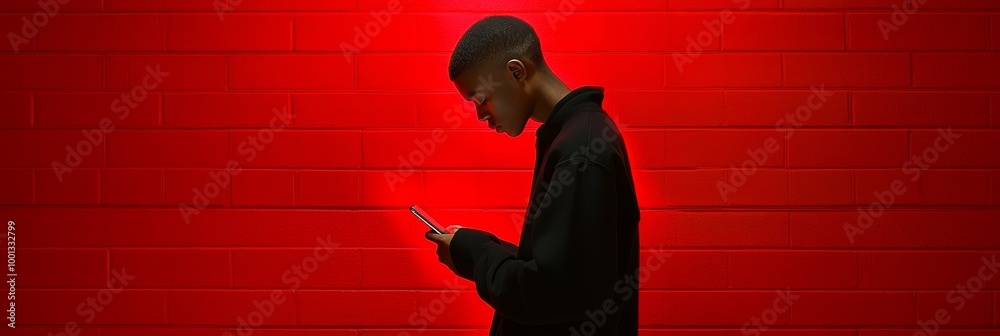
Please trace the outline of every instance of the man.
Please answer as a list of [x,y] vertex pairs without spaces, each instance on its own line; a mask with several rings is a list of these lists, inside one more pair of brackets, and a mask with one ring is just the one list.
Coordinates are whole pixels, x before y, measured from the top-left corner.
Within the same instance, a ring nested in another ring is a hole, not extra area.
[[571,90],[552,72],[543,59],[539,39],[531,26],[519,19],[508,16],[491,16],[473,24],[458,42],[450,60],[449,75],[463,97],[476,103],[478,117],[498,132],[514,137],[521,134],[529,118],[542,123],[536,132],[536,159],[529,202],[518,247],[485,231],[459,227],[450,234],[427,233],[426,238],[438,244],[438,259],[461,277],[475,282],[478,295],[496,311],[488,335],[638,335],[638,287],[637,280],[639,241],[638,233],[639,211],[625,145],[616,125],[602,108],[603,88],[586,86]]

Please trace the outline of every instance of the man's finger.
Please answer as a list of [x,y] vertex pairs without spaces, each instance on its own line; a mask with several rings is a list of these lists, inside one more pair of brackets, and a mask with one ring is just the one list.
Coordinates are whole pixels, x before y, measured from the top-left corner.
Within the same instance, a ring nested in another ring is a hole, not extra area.
[[440,240],[439,235],[435,232],[432,230],[430,230],[425,233],[425,238],[434,242],[439,242]]

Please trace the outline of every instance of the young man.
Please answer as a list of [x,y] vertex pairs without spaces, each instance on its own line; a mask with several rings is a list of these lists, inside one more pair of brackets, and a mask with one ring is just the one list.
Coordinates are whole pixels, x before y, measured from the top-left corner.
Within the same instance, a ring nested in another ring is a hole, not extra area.
[[514,137],[521,134],[529,117],[543,124],[536,131],[536,156],[530,198],[518,247],[485,231],[460,227],[451,234],[436,234],[429,230],[425,237],[438,244],[438,259],[461,277],[473,281],[479,297],[496,310],[488,335],[638,335],[638,294],[639,212],[625,144],[615,124],[602,108],[603,88],[586,86],[571,90],[548,68],[542,56],[539,39],[532,27],[522,20],[508,16],[491,16],[473,24],[458,42],[449,64],[449,76],[462,96],[476,104],[478,117],[498,132]]

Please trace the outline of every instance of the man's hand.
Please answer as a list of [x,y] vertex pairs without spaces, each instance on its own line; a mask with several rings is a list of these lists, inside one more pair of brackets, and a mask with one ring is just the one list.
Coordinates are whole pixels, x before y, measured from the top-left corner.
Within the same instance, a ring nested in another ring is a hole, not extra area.
[[448,234],[438,234],[431,230],[425,233],[425,238],[437,244],[437,250],[438,260],[455,273],[454,265],[450,253],[450,245],[456,231],[462,227],[458,225],[451,225],[446,228]]

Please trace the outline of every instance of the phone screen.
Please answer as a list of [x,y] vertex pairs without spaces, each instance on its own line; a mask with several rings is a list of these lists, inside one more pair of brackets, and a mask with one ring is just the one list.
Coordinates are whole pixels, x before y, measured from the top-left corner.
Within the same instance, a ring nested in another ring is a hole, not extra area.
[[434,231],[438,234],[443,234],[450,233],[436,221],[426,213],[423,209],[416,205],[410,205],[410,212]]

